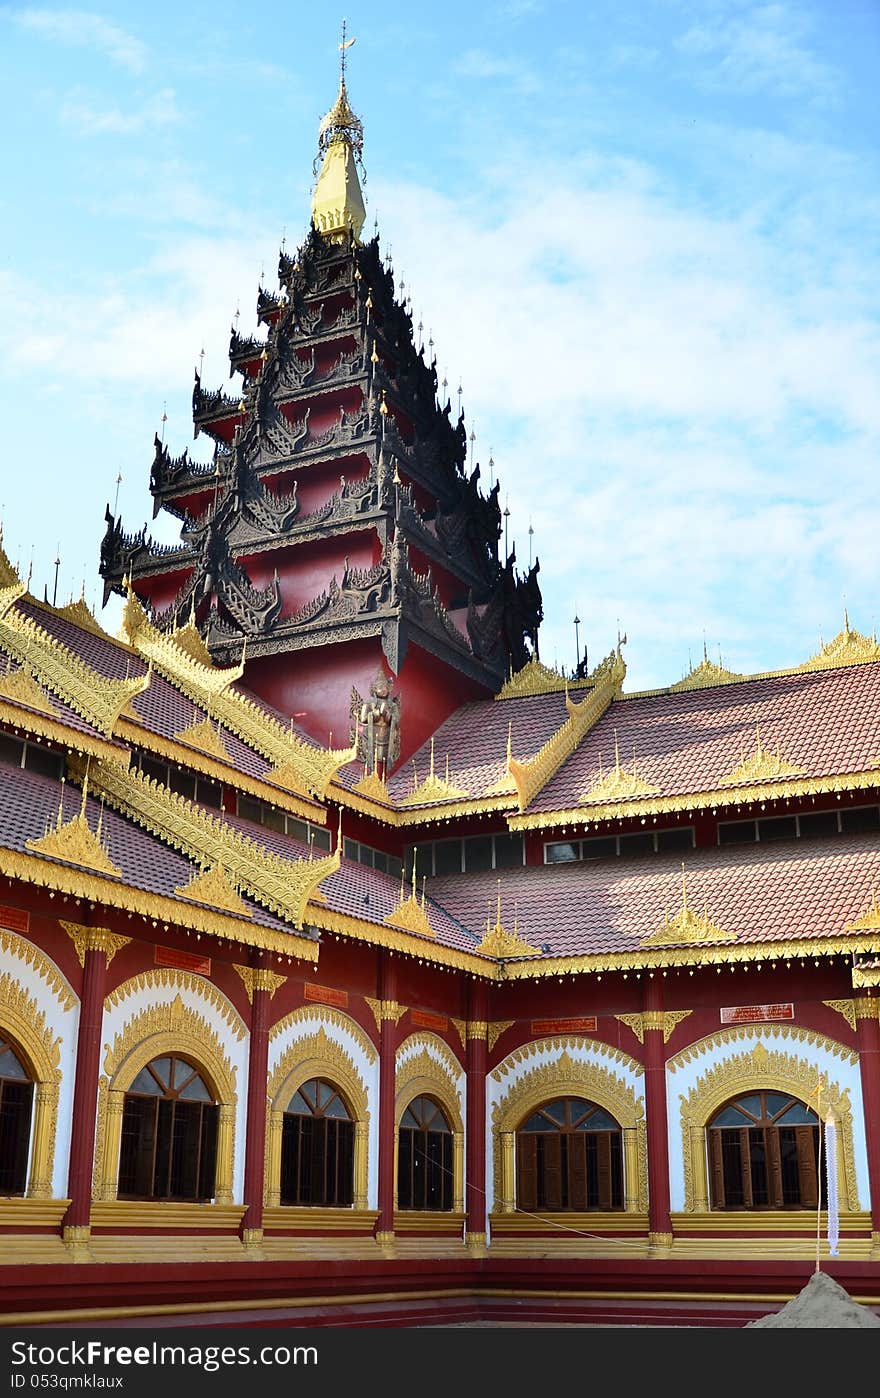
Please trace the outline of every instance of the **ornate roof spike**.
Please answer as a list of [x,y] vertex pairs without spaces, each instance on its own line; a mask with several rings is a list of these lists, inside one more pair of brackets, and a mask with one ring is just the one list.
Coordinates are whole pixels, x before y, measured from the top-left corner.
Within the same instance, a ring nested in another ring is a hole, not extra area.
[[682,898],[680,910],[674,918],[670,918],[667,908],[662,925],[640,943],[642,947],[682,944],[691,945],[736,940],[736,935],[720,928],[712,922],[708,914],[708,903],[705,899],[703,915],[696,914],[688,904],[685,867],[682,862]]
[[498,886],[494,927],[491,922],[491,904],[486,926],[486,931],[476,951],[497,959],[518,958],[538,955],[539,951],[520,937],[518,927],[518,910],[515,903],[514,929],[511,933],[504,928],[501,917],[501,881],[498,879]]
[[345,52],[356,40],[346,40],[343,21],[343,39],[340,45],[341,57],[340,87],[336,100],[319,125],[318,156],[321,165],[312,200],[313,222],[323,236],[338,242],[347,232],[358,240],[365,220],[365,209],[357,169],[360,164],[362,170],[363,125],[350,106],[345,81]]

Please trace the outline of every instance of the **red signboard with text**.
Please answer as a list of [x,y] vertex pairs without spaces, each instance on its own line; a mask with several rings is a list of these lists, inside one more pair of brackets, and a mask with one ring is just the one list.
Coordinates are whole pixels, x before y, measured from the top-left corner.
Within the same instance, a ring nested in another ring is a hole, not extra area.
[[551,1035],[571,1033],[596,1033],[597,1021],[596,1016],[586,1016],[558,1019],[550,1019],[532,1020],[531,1025],[531,1031],[533,1035]]
[[349,1001],[348,992],[331,987],[307,983],[304,988],[305,1000],[341,1008],[347,1008]]
[[736,1024],[760,1021],[790,1021],[794,1019],[794,1008],[793,1003],[778,1003],[774,1004],[730,1007],[722,1007],[720,1010],[721,1024]]
[[154,961],[155,965],[170,967],[205,975],[209,975],[211,970],[211,958],[205,955],[157,945],[154,949]]

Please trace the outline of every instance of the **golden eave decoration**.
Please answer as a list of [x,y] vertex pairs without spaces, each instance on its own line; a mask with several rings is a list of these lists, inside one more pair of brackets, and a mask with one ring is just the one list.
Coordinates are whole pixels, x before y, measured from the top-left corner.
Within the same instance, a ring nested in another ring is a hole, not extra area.
[[533,653],[528,661],[505,681],[495,698],[499,700],[567,691],[569,683],[565,676],[543,664]]
[[386,925],[402,928],[429,938],[436,938],[437,934],[431,923],[427,910],[423,879],[421,902],[417,896],[415,861],[413,861],[412,890],[409,895],[405,895],[403,881],[401,883],[400,899],[397,905],[383,920]]
[[217,758],[224,761],[229,761],[229,754],[216,727],[207,716],[204,720],[195,721],[175,734],[175,738],[179,741]]
[[779,780],[803,776],[803,772],[797,769],[780,754],[778,746],[775,753],[765,747],[761,739],[759,728],[756,725],[756,748],[748,758],[742,756],[739,765],[731,772],[719,781],[719,786],[746,785],[756,782]]
[[670,692],[678,692],[696,690],[739,682],[746,677],[709,660],[708,655],[704,646],[703,660],[680,680],[669,687]]
[[0,677],[0,698],[10,700],[15,703],[58,719],[58,713],[47,697],[41,686],[37,683],[28,667],[22,666],[16,670],[8,672]]
[[868,637],[850,628],[847,610],[844,611],[844,627],[828,644],[820,644],[820,650],[800,666],[795,668],[799,671],[811,671],[874,662],[880,660],[880,647],[875,634]]
[[703,945],[709,943],[736,941],[736,936],[718,927],[710,920],[707,909],[701,914],[697,914],[688,904],[685,874],[682,870],[682,901],[680,911],[671,919],[668,910],[660,927],[640,943],[643,947],[683,944],[688,945]]
[[627,671],[619,647],[594,671],[594,689],[578,704],[566,692],[565,701],[568,717],[533,758],[521,762],[511,757],[508,766],[516,784],[520,813],[524,811],[538,793],[551,779],[620,692]]
[[854,921],[846,926],[847,931],[880,930],[880,905],[877,900],[876,891],[872,890],[871,900],[865,911]]
[[80,811],[69,821],[63,824],[63,812],[65,785],[63,781],[56,826],[40,838],[26,841],[26,848],[32,852],[116,878],[122,876],[122,871],[112,862],[101,840],[103,811],[99,817],[96,832],[92,831],[87,818],[86,807],[88,792],[88,778],[83,781]]
[[506,930],[502,923],[501,900],[501,882],[499,879],[494,926],[492,922],[491,908],[487,917],[485,934],[476,950],[480,953],[501,960],[540,955],[538,949],[532,946],[519,936],[517,909],[514,905],[514,923],[512,931]]
[[16,609],[13,602],[0,616],[0,645],[45,688],[66,702],[75,712],[105,735],[110,735],[121,712],[134,696],[147,688],[150,681],[149,672],[133,679],[119,680],[108,677],[88,666],[57,640],[32,620]]
[[239,896],[222,865],[218,863],[210,869],[195,876],[189,883],[175,888],[175,895],[229,912],[235,916],[248,918],[253,915]]
[[277,915],[301,928],[306,905],[311,898],[320,898],[319,884],[340,867],[340,849],[321,859],[284,859],[233,829],[222,820],[151,779],[133,771],[123,771],[106,763],[98,763],[89,773],[94,787],[105,800],[151,833],[176,848],[207,871],[220,863],[229,882]]
[[356,782],[352,790],[356,793],[389,806],[393,804],[392,798],[385,782],[376,769],[375,771],[366,774]]
[[621,766],[617,737],[615,732],[614,756],[614,766],[603,774],[600,754],[599,762],[598,779],[580,798],[583,803],[594,801],[616,801],[659,794],[659,788],[646,781],[639,771],[635,757],[631,766]]
[[230,731],[273,764],[277,782],[303,794],[323,797],[334,774],[356,756],[355,749],[333,750],[310,745],[293,732],[292,724],[288,727],[231,685],[243,675],[243,665],[221,669],[205,663],[199,656],[190,634],[192,624],[166,635],[153,625],[130,586],[123,615],[123,626],[129,641],[138,652],[149,659],[166,680]]
[[[435,772],[434,738],[432,736],[430,748],[429,774],[420,782],[416,781],[413,790],[398,803],[404,807],[421,806],[450,801],[456,801],[468,797],[469,793],[450,780],[449,769],[449,755],[446,756],[446,777],[441,779]],[[413,765],[415,775],[415,764]]]

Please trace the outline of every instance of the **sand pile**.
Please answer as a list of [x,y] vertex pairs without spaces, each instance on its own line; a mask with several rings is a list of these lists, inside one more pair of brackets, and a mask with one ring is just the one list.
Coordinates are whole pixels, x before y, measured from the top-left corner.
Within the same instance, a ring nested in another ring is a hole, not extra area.
[[880,1327],[880,1318],[868,1307],[855,1302],[844,1289],[828,1275],[816,1270],[803,1290],[777,1312],[748,1323],[746,1327],[809,1328],[851,1328]]

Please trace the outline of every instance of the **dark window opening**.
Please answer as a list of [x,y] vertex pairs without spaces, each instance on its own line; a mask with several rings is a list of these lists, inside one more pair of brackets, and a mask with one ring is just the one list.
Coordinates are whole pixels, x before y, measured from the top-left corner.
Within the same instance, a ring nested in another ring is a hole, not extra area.
[[410,1103],[401,1119],[398,1143],[398,1207],[402,1210],[449,1211],[452,1207],[453,1183],[453,1136],[448,1122],[441,1108],[428,1096],[419,1096]]
[[303,1206],[350,1207],[353,1200],[354,1156],[354,1122],[347,1106],[335,1088],[323,1079],[312,1079],[301,1086],[293,1096],[283,1117],[280,1194],[281,1204]]
[[618,1123],[603,1108],[582,1099],[568,1098],[548,1103],[531,1115],[516,1133],[516,1205],[523,1211],[621,1211],[624,1202],[622,1133]]
[[715,1210],[813,1210],[826,1206],[826,1180],[822,1171],[820,1204],[819,1158],[820,1122],[815,1112],[798,1100],[780,1092],[760,1091],[735,1099],[719,1111],[707,1129],[711,1206]]
[[17,1048],[0,1033],[0,1195],[24,1195],[26,1191],[34,1086]]
[[155,1059],[138,1074],[124,1100],[121,1139],[118,1198],[198,1202],[213,1198],[215,1187],[217,1135],[219,1109],[199,1072],[187,1060],[170,1055]]

